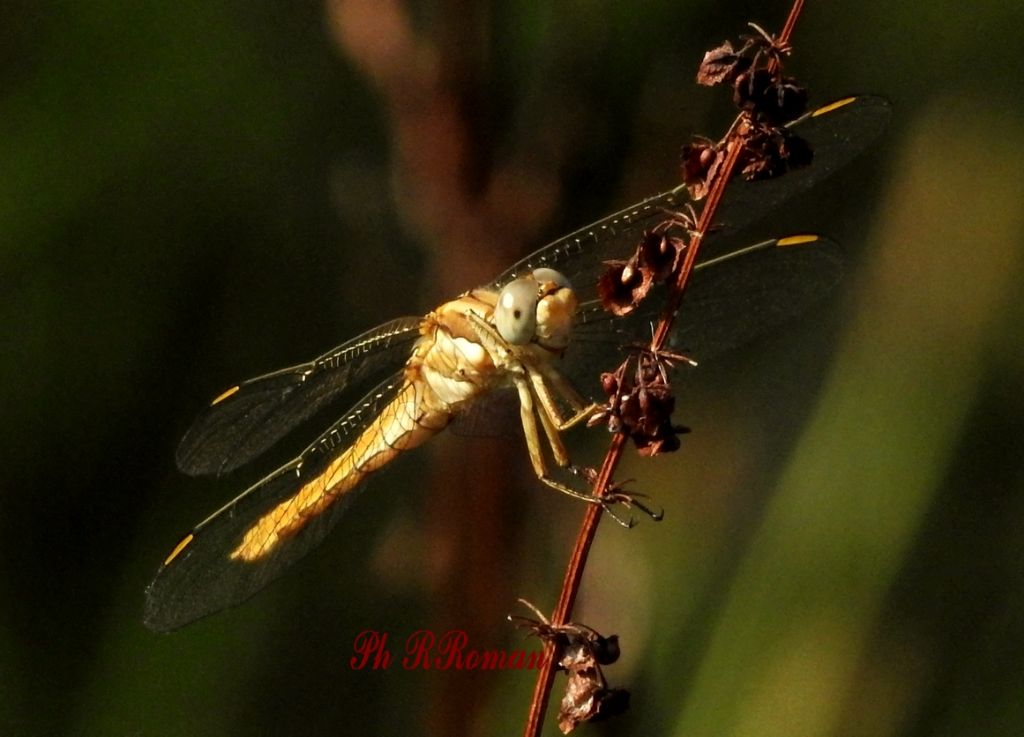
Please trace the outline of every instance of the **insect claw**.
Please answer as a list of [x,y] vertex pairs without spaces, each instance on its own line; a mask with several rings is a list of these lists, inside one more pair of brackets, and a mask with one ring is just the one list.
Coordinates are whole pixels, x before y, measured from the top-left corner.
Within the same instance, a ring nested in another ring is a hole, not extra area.
[[614,512],[612,508],[614,504],[619,503],[619,499],[614,499],[607,497],[602,497],[600,502],[603,509],[617,524],[626,529],[631,529],[637,524],[631,515],[628,521],[622,519],[619,515]]
[[[642,494],[631,494],[624,491],[618,487],[614,487],[602,498],[606,504],[621,504],[629,509],[637,508],[654,521],[661,521],[664,516],[664,509],[660,507],[656,511],[646,504],[639,501],[637,497],[646,496]],[[635,524],[635,520],[631,519],[630,528]]]

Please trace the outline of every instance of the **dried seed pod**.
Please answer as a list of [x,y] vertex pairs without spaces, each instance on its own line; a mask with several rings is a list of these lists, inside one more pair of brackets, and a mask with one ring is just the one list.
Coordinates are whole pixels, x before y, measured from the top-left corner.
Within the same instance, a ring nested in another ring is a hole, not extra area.
[[721,46],[706,52],[698,70],[697,77],[697,83],[706,86],[711,86],[725,82],[729,83],[733,81],[737,75],[749,68],[752,60],[741,55],[743,50],[736,52],[729,41],[725,41]]
[[705,140],[699,140],[683,147],[681,156],[682,162],[682,174],[683,182],[687,187],[691,199],[695,201],[702,199],[707,195],[709,182],[716,174],[724,158],[724,150],[718,145]]
[[738,76],[733,83],[733,101],[740,109],[750,113],[752,120],[766,122],[773,125],[782,125],[798,117],[806,111],[809,92],[791,77],[782,77],[779,73],[765,69],[754,69]]
[[638,247],[637,255],[640,268],[649,272],[651,280],[657,282],[663,281],[673,274],[679,265],[681,257],[686,247],[686,243],[681,239],[656,230],[645,232]]
[[557,647],[556,660],[559,668],[567,673],[566,691],[561,701],[558,719],[560,729],[565,735],[584,722],[603,720],[622,713],[629,708],[629,691],[619,688],[609,688],[601,667],[615,662],[619,656],[618,635],[603,636],[591,627],[579,623],[551,624],[535,606],[521,599],[520,601],[533,611],[537,620],[510,614],[509,620],[529,629],[541,639]]
[[807,142],[787,129],[768,126],[761,126],[745,139],[739,166],[744,178],[750,181],[774,178],[794,169],[809,165],[813,158],[813,152]]
[[629,261],[607,261],[608,268],[598,280],[598,294],[604,308],[616,316],[624,316],[632,312],[649,291],[652,285],[650,274],[641,269],[634,258]]

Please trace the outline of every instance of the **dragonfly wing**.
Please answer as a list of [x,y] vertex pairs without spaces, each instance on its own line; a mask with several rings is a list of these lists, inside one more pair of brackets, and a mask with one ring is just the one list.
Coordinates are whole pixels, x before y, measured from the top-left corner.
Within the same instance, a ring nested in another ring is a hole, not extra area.
[[542,267],[553,268],[566,276],[583,301],[593,298],[598,277],[606,268],[603,262],[608,259],[628,258],[636,244],[639,234],[665,220],[667,211],[679,210],[689,202],[685,186],[653,196],[559,239],[538,250],[515,264],[487,287],[497,292],[508,282]]
[[[815,157],[809,166],[792,170],[774,179],[749,182],[738,177],[730,183],[716,217],[722,228],[708,235],[703,248],[706,253],[713,253],[718,236],[736,231],[762,218],[781,204],[835,172],[869,145],[885,128],[891,113],[891,105],[883,97],[857,96],[837,101],[817,109],[790,124],[791,129],[810,143]],[[569,279],[583,302],[595,298],[597,278],[604,271],[603,260],[626,259],[632,254],[641,233],[663,221],[666,211],[678,211],[689,202],[685,187],[681,186],[645,200],[557,240],[519,261],[488,286],[497,290],[510,281],[539,267],[549,267],[560,271]]]
[[[295,531],[279,537],[266,553],[248,559],[237,554],[258,524],[297,496],[299,492],[319,483],[325,488],[312,490],[326,492],[326,472],[332,462],[372,425],[406,384],[400,372],[380,384],[295,459],[258,482],[201,523],[177,546],[161,567],[146,592],[145,623],[155,631],[170,631],[209,614],[245,601],[282,573],[320,543],[339,518],[353,494],[350,490],[312,514],[305,515]],[[273,536],[277,530],[260,527],[261,534]]]
[[701,277],[694,290],[683,297],[680,318],[675,326],[669,348],[705,361],[748,342],[767,330],[773,329],[804,313],[834,288],[841,278],[843,270],[842,254],[838,243],[819,237],[815,242],[784,246],[779,239],[754,246],[748,251],[733,252],[719,261],[708,261],[697,275]]
[[523,436],[520,418],[520,400],[515,390],[510,387],[493,388],[485,395],[474,401],[457,415],[449,427],[452,434],[463,437],[493,437],[510,438]]
[[213,401],[198,417],[179,445],[176,458],[179,469],[191,475],[218,474],[229,472],[258,456],[300,424],[345,394],[363,391],[404,365],[419,334],[422,318],[406,317],[391,321],[360,335],[312,361],[249,380],[229,390]]
[[808,166],[792,170],[772,179],[751,182],[737,176],[730,184],[715,216],[723,234],[736,232],[774,211],[778,206],[830,176],[851,161],[883,132],[891,116],[891,104],[883,97],[864,95],[841,99],[810,112],[789,124],[790,130],[810,143],[813,153],[813,161]]
[[[695,268],[675,321],[669,349],[703,362],[737,346],[805,311],[835,286],[842,274],[842,254],[838,244],[826,238],[815,237],[803,243],[797,239],[775,239],[739,249],[723,256],[702,259]],[[615,350],[650,338],[653,327],[665,302],[663,288],[651,292],[638,310],[623,318],[616,318],[594,301],[581,306],[572,341],[559,370],[585,394],[596,394],[599,371],[613,369],[625,354]]]

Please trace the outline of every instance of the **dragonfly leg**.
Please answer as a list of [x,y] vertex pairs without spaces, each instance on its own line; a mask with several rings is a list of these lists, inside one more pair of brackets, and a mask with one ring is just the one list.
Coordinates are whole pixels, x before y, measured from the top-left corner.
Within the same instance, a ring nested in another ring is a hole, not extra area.
[[[612,508],[615,504],[623,503],[627,506],[632,506],[627,495],[615,494],[604,496],[597,496],[579,491],[550,477],[545,464],[537,427],[533,397],[530,384],[521,375],[513,379],[520,398],[521,418],[531,460],[535,473],[540,481],[555,490],[588,503],[601,505],[603,509],[616,523],[625,528],[630,528],[636,523],[632,518],[624,520],[615,513]],[[575,476],[585,475],[581,470],[569,464],[568,454],[562,443],[553,419],[542,406],[535,410],[540,417],[554,454],[559,463],[568,468]]]
[[[521,376],[513,380],[519,396],[521,419],[530,459],[535,473],[539,480],[551,488],[572,497],[591,503],[603,504],[603,500],[590,494],[581,492],[552,478],[549,474],[545,463],[537,423],[532,391],[529,383]],[[566,463],[561,465],[568,465],[567,453],[558,438],[558,442],[562,452],[565,456]],[[542,419],[542,423],[551,422],[550,418]],[[544,417],[542,409],[540,415]],[[554,436],[558,437],[556,432]]]
[[[559,431],[565,431],[590,418],[601,406],[596,403],[587,403],[564,377],[555,370],[545,367],[540,372],[543,376],[531,375],[537,395],[541,403],[548,411],[555,420]],[[573,408],[573,414],[567,418],[562,417],[554,397],[554,392],[563,399]]]
[[546,378],[560,395],[578,412],[587,407],[588,403],[577,391],[573,385],[560,373],[554,368],[549,366],[545,366],[544,374]]
[[[597,405],[588,406],[561,376],[553,377],[553,382],[576,412],[568,421],[563,420],[550,390],[544,382],[544,377],[533,368],[526,366],[515,357],[494,327],[475,313],[467,312],[465,316],[482,344],[497,365],[502,365],[511,372],[513,382],[519,396],[521,421],[533,470],[540,481],[551,488],[574,498],[593,504],[600,504],[620,526],[632,527],[632,520],[625,522],[611,511],[610,506],[619,502],[614,498],[603,498],[579,491],[553,478],[548,474],[537,424],[538,415],[558,466],[567,467],[578,475],[578,470],[571,466],[567,450],[561,440],[560,431],[590,417]],[[535,392],[541,406],[537,407],[534,401]]]
[[[528,376],[543,410],[554,423],[554,427],[558,432],[562,432],[590,419],[601,406],[595,402],[586,403],[574,389],[556,372],[541,372],[531,371]],[[572,408],[572,415],[567,418],[563,418],[554,394],[549,386],[549,382],[562,398],[566,400]]]
[[550,445],[554,459],[562,467],[569,467],[571,462],[568,452],[563,443],[560,433],[589,418],[598,406],[593,404],[575,412],[573,416],[567,419],[562,418],[556,402],[543,376],[539,372],[529,371],[529,377],[533,392],[539,403],[537,410]]
[[597,403],[591,403],[591,404],[579,410],[572,416],[558,424],[558,431],[564,431],[570,429],[575,426],[590,419],[593,415],[601,409],[601,405]]
[[561,424],[561,419],[558,415],[558,410],[549,394],[542,378],[538,374],[531,372],[529,376],[534,393],[539,401],[539,406],[536,407],[536,413],[539,417],[555,461],[560,467],[566,467],[570,465],[570,460],[568,452],[560,436]]

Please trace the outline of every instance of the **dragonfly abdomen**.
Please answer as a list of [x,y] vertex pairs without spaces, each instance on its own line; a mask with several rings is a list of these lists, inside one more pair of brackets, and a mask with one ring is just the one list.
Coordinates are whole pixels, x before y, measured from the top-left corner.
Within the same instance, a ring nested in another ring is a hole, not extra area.
[[321,474],[307,482],[292,496],[272,509],[255,522],[245,534],[242,541],[230,555],[233,560],[256,561],[271,553],[277,545],[301,531],[305,525],[358,486],[368,476],[388,463],[404,451],[417,447],[444,428],[452,420],[452,414],[439,404],[429,388],[419,382],[408,381],[380,413],[376,420],[358,435],[353,443],[332,461]]

